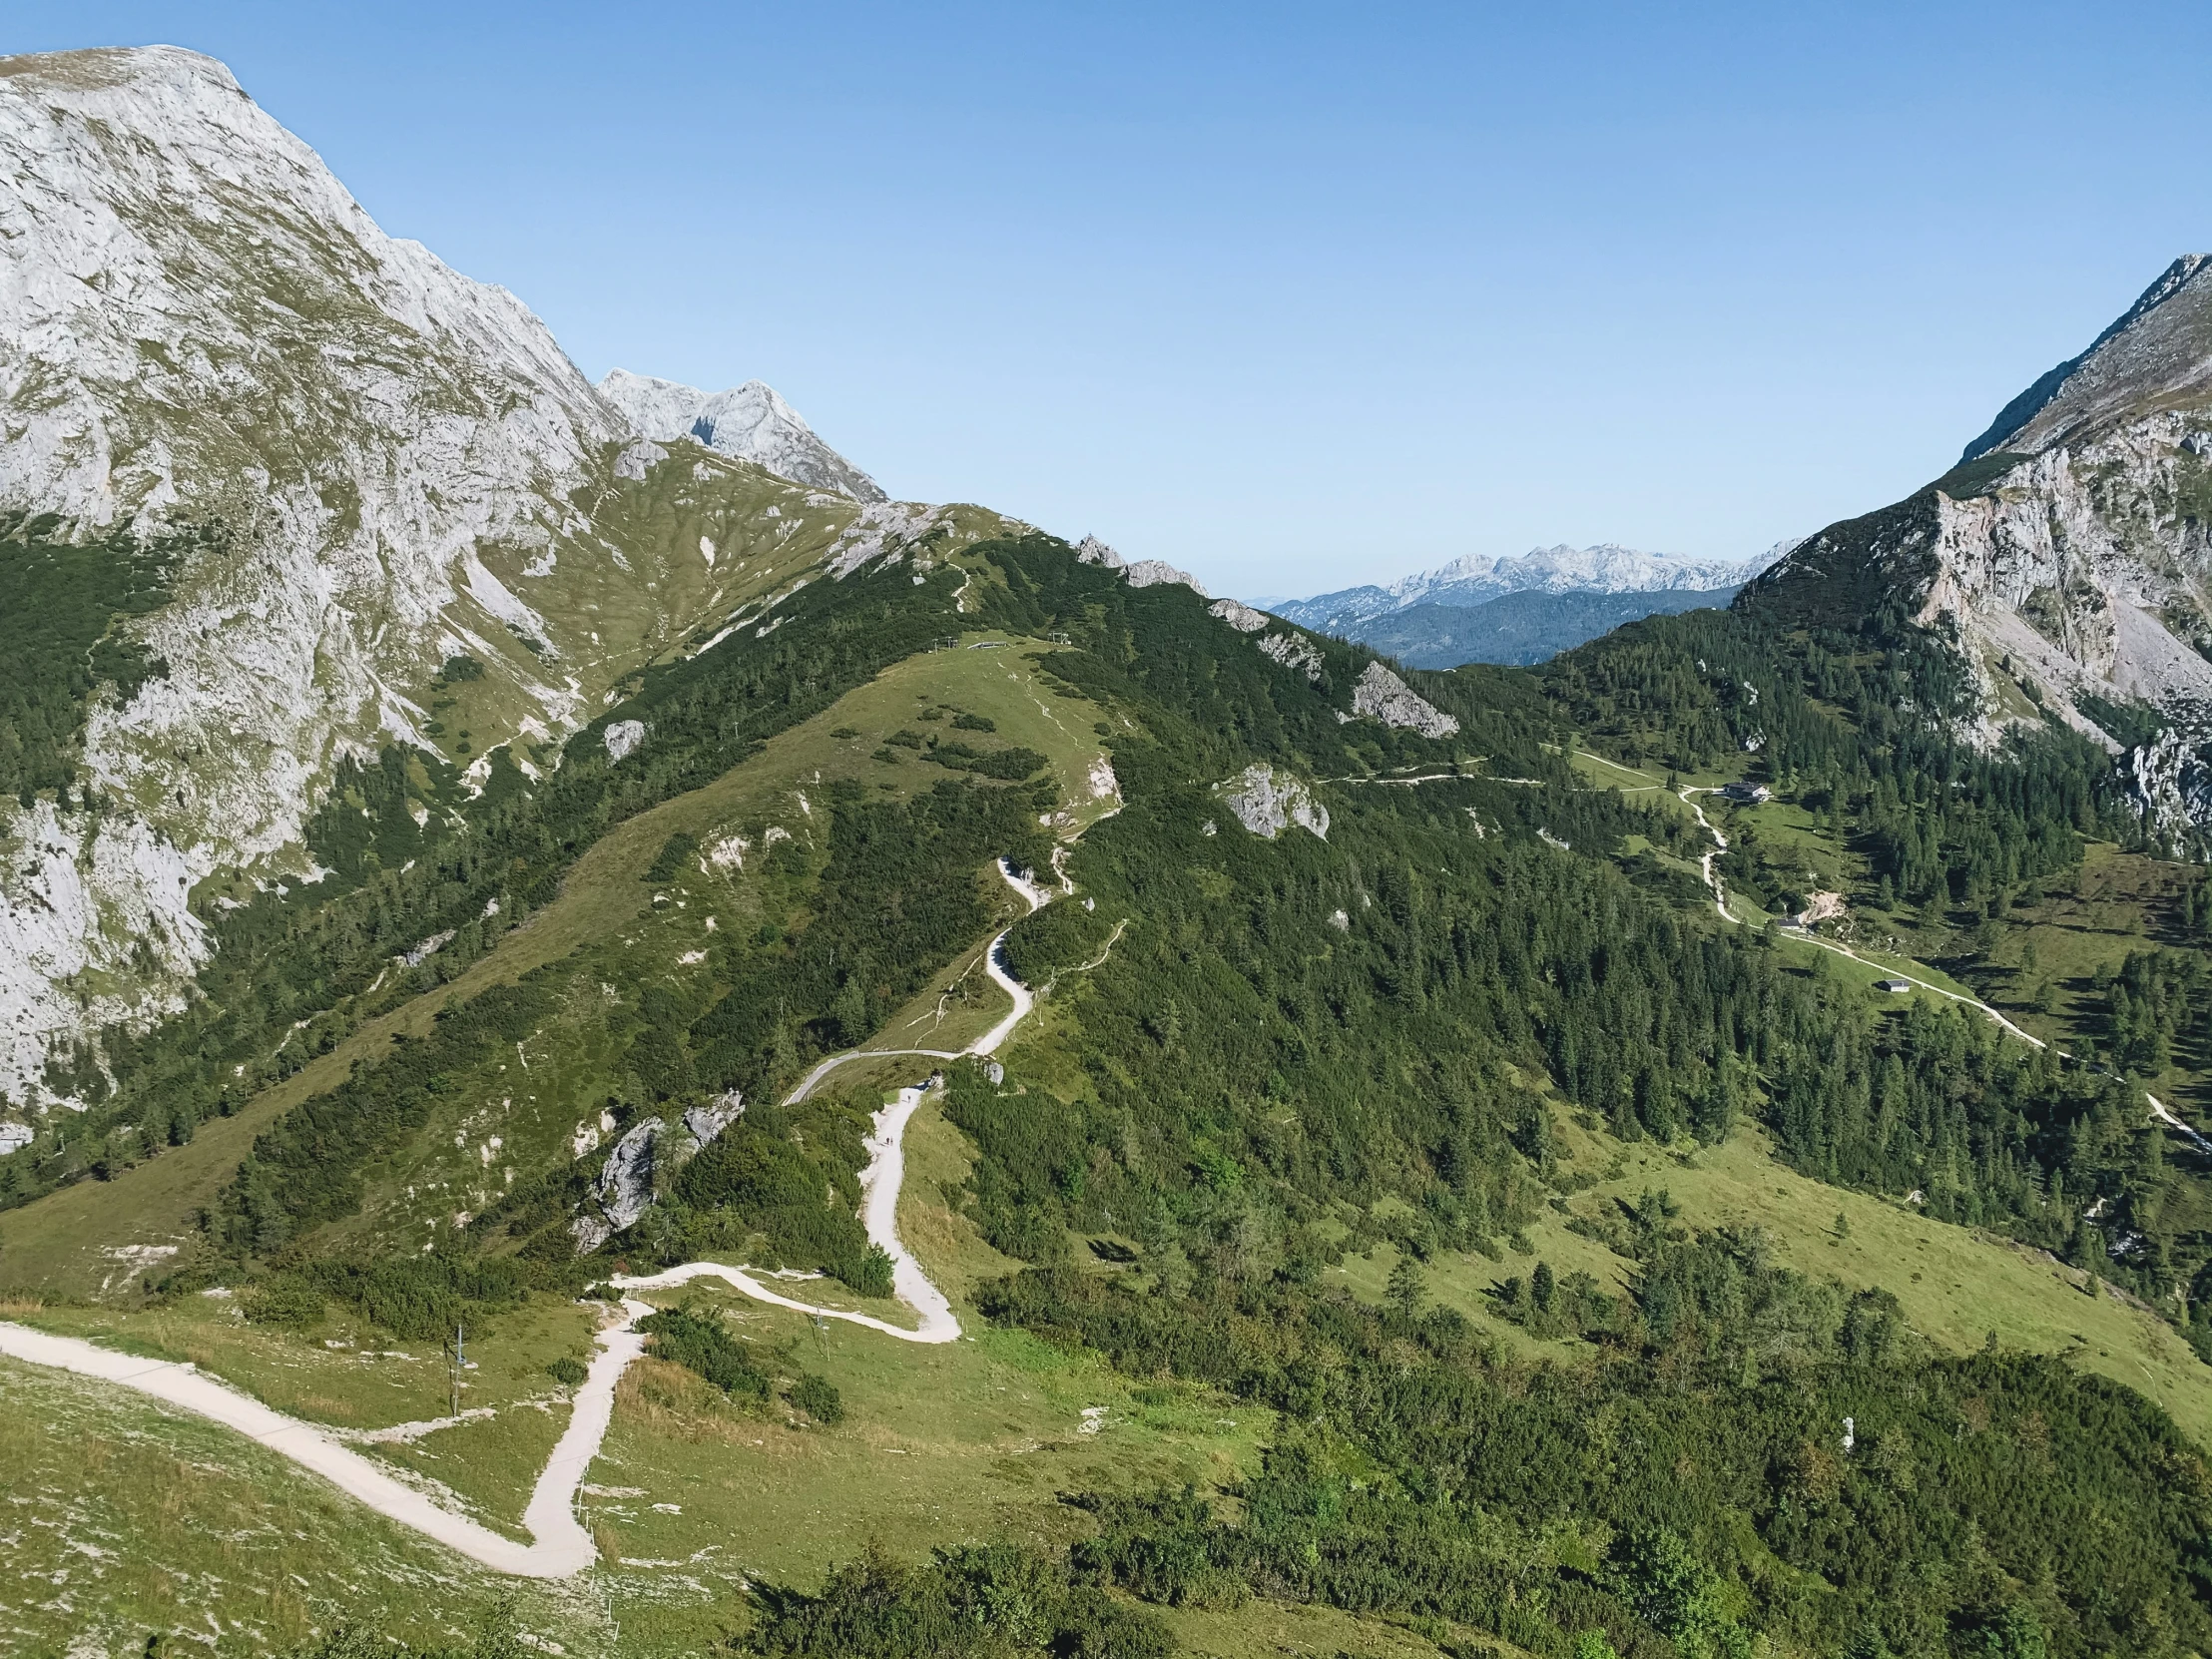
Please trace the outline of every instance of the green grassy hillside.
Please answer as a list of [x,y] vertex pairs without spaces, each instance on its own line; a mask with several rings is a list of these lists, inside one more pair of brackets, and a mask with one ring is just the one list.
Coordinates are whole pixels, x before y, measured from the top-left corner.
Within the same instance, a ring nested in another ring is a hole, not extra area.
[[[533,1600],[515,1616],[571,1651],[687,1652],[736,1634],[757,1653],[1425,1651],[1573,1654],[2191,1652],[2212,1642],[2200,1575],[2212,1375],[2194,1349],[2204,1175],[2138,1092],[2194,1076],[2194,885],[2129,846],[2087,756],[2064,745],[1997,759],[1948,748],[1898,711],[1941,701],[1940,662],[1799,652],[1694,616],[1586,648],[1549,671],[1408,676],[1458,730],[1428,738],[1353,710],[1371,658],[1342,644],[1263,648],[1178,586],[1139,589],[1034,537],[919,549],[907,564],[802,589],[777,616],[640,680],[539,779],[494,767],[479,796],[416,761],[386,761],[317,834],[328,881],[245,908],[196,1013],[126,1057],[117,1095],[0,1217],[0,1278],[29,1292],[19,1318],[199,1364],[296,1414],[354,1432],[436,1417],[439,1332],[466,1320],[476,1361],[464,1421],[384,1436],[370,1451],[512,1529],[585,1351],[595,1278],[700,1259],[801,1273],[816,1305],[907,1323],[854,1217],[869,1116],[895,1087],[946,1074],[909,1126],[898,1230],[963,1326],[938,1348],[773,1309],[706,1280],[667,1295],[581,1501],[600,1548],[589,1617]],[[705,1150],[655,1163],[642,1216],[583,1255],[612,1144],[738,1094],[747,1109]],[[2060,986],[2027,1028],[2149,1067],[2132,1078],[2057,1063],[1955,998],[2005,991],[2030,949]],[[1038,995],[999,1072],[890,1051],[961,1046],[1007,1008],[979,953],[1011,921],[1006,958]],[[308,1562],[313,1625],[365,1608],[421,1642],[420,1613]],[[1822,892],[1846,895],[1826,945],[1768,925]],[[1282,828],[1257,813],[1253,767],[1323,810]],[[1028,916],[995,871],[1002,855],[1064,893]],[[1749,808],[1694,794],[1739,776],[1746,756],[1775,799]],[[824,1057],[883,1050],[784,1104]],[[2128,962],[2129,928],[2148,923],[2176,959]],[[1724,920],[1700,870],[1709,851],[1731,897]]]

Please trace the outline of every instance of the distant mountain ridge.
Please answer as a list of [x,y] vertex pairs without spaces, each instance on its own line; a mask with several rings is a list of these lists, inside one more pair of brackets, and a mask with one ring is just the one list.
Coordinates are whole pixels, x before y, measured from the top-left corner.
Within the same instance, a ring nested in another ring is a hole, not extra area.
[[828,489],[861,502],[881,502],[889,498],[875,481],[829,446],[775,390],[757,379],[714,394],[682,383],[615,368],[597,384],[598,394],[621,414],[638,437],[665,443],[688,437],[717,452],[760,465],[788,479]]
[[1795,545],[1786,542],[1753,559],[1729,560],[1651,553],[1608,543],[1580,549],[1561,544],[1510,557],[1468,556],[1384,585],[1367,585],[1280,604],[1275,613],[1309,628],[1361,638],[1357,630],[1381,617],[1417,605],[1472,607],[1511,593],[1618,593],[1733,590],[1764,570]]
[[1416,604],[1376,619],[1364,628],[1361,641],[1410,667],[1441,670],[1469,663],[1534,666],[1614,629],[1650,616],[1729,605],[1739,588],[1636,590],[1620,593],[1573,592],[1557,594],[1529,591],[1511,593],[1471,606]]

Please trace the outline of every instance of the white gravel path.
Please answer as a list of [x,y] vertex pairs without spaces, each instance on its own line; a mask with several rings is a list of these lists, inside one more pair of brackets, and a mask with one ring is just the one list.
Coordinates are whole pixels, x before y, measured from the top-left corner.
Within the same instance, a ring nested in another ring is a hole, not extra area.
[[378,1513],[503,1574],[535,1578],[564,1578],[594,1564],[596,1547],[573,1513],[574,1494],[608,1427],[618,1378],[645,1345],[632,1325],[652,1310],[644,1303],[625,1302],[626,1318],[599,1333],[600,1351],[574,1397],[571,1421],[536,1483],[523,1522],[533,1541],[526,1546],[441,1506],[378,1463],[341,1443],[327,1429],[283,1414],[188,1364],[151,1360],[0,1321],[0,1354],[131,1388],[240,1431],[340,1488]]
[[[525,1546],[435,1502],[322,1427],[285,1415],[188,1364],[150,1360],[8,1322],[0,1322],[0,1355],[126,1386],[236,1429],[339,1487],[378,1513],[503,1574],[535,1578],[566,1578],[596,1563],[597,1547],[575,1515],[574,1498],[611,1422],[616,1385],[646,1344],[634,1326],[654,1310],[644,1302],[625,1298],[623,1319],[600,1330],[598,1354],[573,1398],[571,1420],[533,1488],[523,1522],[533,1541]],[[949,1304],[896,1236],[896,1206],[903,1176],[903,1134],[923,1091],[907,1087],[874,1116],[867,1168],[860,1174],[865,1234],[893,1259],[893,1295],[919,1315],[918,1327],[907,1329],[864,1314],[807,1305],[771,1289],[747,1269],[706,1262],[689,1263],[654,1275],[618,1276],[611,1281],[618,1290],[670,1289],[703,1277],[719,1278],[761,1303],[863,1327],[906,1342],[942,1345],[962,1335]],[[1003,965],[1003,930],[987,946],[986,971],[1014,1001],[1012,1011],[960,1055],[986,1056],[995,1051],[1034,1007],[1034,997]],[[1051,896],[1000,859],[999,874],[1035,911]],[[798,1101],[837,1062],[874,1056],[855,1050],[823,1062],[790,1098]]]

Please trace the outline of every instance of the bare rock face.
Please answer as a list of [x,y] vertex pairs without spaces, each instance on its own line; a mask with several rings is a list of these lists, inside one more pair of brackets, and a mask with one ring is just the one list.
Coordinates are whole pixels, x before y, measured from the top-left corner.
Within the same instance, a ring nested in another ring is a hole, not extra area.
[[1130,586],[1138,588],[1164,584],[1179,584],[1191,589],[1202,597],[1210,597],[1206,588],[1191,574],[1158,560],[1142,560],[1126,566],[1126,578]]
[[1094,535],[1086,534],[1076,545],[1075,552],[1079,562],[1122,573],[1130,586],[1139,588],[1162,584],[1180,584],[1190,588],[1202,597],[1211,597],[1201,583],[1189,573],[1158,560],[1125,561],[1117,551]]
[[1256,642],[1257,649],[1276,663],[1303,673],[1310,682],[1318,682],[1323,672],[1324,662],[1319,649],[1305,636],[1287,633],[1270,633]]
[[663,1118],[651,1117],[634,1124],[609,1153],[595,1182],[586,1209],[571,1222],[571,1232],[578,1239],[579,1254],[587,1254],[611,1236],[634,1225],[650,1206],[654,1197],[656,1150],[669,1131]]
[[1215,602],[1209,609],[1209,614],[1225,622],[1238,632],[1248,634],[1260,632],[1269,626],[1270,618],[1264,613],[1231,598],[1225,598]]
[[2130,796],[2151,830],[2172,835],[2212,823],[2212,747],[2201,738],[2169,731],[2124,755],[2119,765]]
[[717,393],[616,368],[596,388],[640,438],[666,444],[686,437],[718,452],[758,464],[782,477],[832,491],[860,502],[886,501],[886,491],[823,441],[774,389],[757,380]]
[[705,1147],[719,1137],[722,1132],[744,1114],[743,1096],[736,1090],[729,1090],[706,1103],[688,1108],[682,1116],[683,1126],[697,1147]]
[[649,729],[644,722],[632,719],[610,723],[602,733],[602,742],[610,762],[618,763],[641,746],[649,736]]
[[1400,678],[1379,662],[1371,662],[1355,689],[1353,703],[1355,715],[1375,719],[1391,728],[1412,730],[1425,738],[1440,739],[1456,735],[1460,728],[1456,718],[1442,712],[1411,691]]
[[[45,1054],[113,1022],[144,1022],[177,1008],[209,942],[185,897],[211,871],[267,859],[296,839],[335,759],[415,731],[422,717],[398,688],[423,680],[464,630],[550,639],[534,609],[486,563],[493,545],[530,556],[576,517],[568,496],[592,478],[622,431],[540,322],[511,293],[461,277],[416,244],[386,238],[306,147],[252,103],[222,64],[179,48],[152,48],[0,58],[0,511],[57,515],[76,533],[222,523],[228,530],[188,559],[167,607],[133,625],[133,635],[171,670],[127,704],[95,707],[85,737],[84,772],[132,813],[99,828],[61,813],[40,844],[64,850],[47,868],[0,858],[0,1097],[33,1097]],[[573,724],[581,709],[571,680],[533,671],[516,690],[541,725]],[[88,1004],[65,986],[71,979],[104,987]]]
[[1287,774],[1278,774],[1268,763],[1255,763],[1238,776],[1217,787],[1226,807],[1247,830],[1271,841],[1292,826],[1304,829],[1326,840],[1330,820],[1328,812],[1305,783]]
[[676,1127],[657,1115],[634,1124],[610,1151],[592,1187],[590,1198],[569,1225],[580,1254],[589,1254],[609,1238],[634,1226],[653,1204],[668,1174],[680,1167],[743,1115],[743,1096],[733,1089],[706,1103],[687,1108]]
[[45,1079],[55,1052],[99,1053],[104,1031],[146,1029],[185,1007],[218,936],[190,903],[211,881],[311,879],[301,838],[339,767],[395,745],[441,753],[429,711],[442,664],[465,655],[481,670],[463,692],[471,784],[489,776],[492,751],[513,743],[524,771],[558,765],[560,744],[605,707],[604,694],[711,622],[733,628],[764,569],[788,592],[801,571],[845,575],[967,508],[889,510],[861,474],[798,483],[813,434],[764,386],[702,402],[709,449],[678,454],[594,389],[520,299],[451,271],[418,244],[386,237],[306,145],[258,108],[219,62],[176,47],[0,57],[0,516],[60,521],[54,537],[189,535],[162,606],[117,626],[165,669],[129,696],[97,689],[87,710],[78,772],[104,803],[98,818],[69,801],[0,799],[0,1101],[37,1113],[62,1103]]
[[2211,823],[2195,756],[2212,728],[2212,257],[2193,255],[2177,261],[2086,350],[2035,381],[1968,446],[1959,466],[1903,503],[1809,537],[1748,589],[1743,603],[1785,618],[1851,626],[1886,608],[1956,643],[1974,692],[1965,710],[1933,712],[1958,721],[1973,740],[1994,747],[2009,725],[2037,726],[2049,715],[2117,752],[2113,708],[2144,705],[2180,736],[2129,757],[2123,765],[2153,823]]

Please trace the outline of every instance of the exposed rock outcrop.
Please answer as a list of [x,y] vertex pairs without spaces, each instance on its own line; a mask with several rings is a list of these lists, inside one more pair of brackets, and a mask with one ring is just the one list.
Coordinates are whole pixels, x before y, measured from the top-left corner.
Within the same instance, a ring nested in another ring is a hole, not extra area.
[[1189,573],[1159,560],[1125,561],[1117,551],[1094,535],[1086,534],[1074,547],[1079,562],[1122,573],[1131,587],[1140,588],[1162,584],[1179,584],[1189,587],[1203,597],[1211,597],[1203,585]]
[[757,380],[716,393],[618,368],[599,381],[598,392],[640,437],[665,444],[685,437],[721,453],[757,464],[781,476],[867,503],[887,500],[886,493],[875,481],[825,443],[774,389]]
[[1131,587],[1138,588],[1166,584],[1179,584],[1191,589],[1202,597],[1210,597],[1206,588],[1190,573],[1159,560],[1142,560],[1125,566],[1126,579]]
[[666,1177],[713,1141],[743,1114],[743,1098],[734,1090],[687,1109],[675,1127],[658,1115],[636,1122],[609,1152],[585,1205],[569,1224],[580,1254],[589,1254],[611,1237],[634,1226],[650,1208]]
[[1289,633],[1267,634],[1256,643],[1259,651],[1283,666],[1302,672],[1311,681],[1318,681],[1323,673],[1324,661],[1319,650],[1313,642],[1303,636]]
[[1410,730],[1430,739],[1449,738],[1459,732],[1459,722],[1417,695],[1397,676],[1379,661],[1371,662],[1354,690],[1353,707],[1355,715],[1379,720],[1388,727]]
[[2150,743],[2132,750],[2122,759],[2121,770],[2129,795],[2149,827],[2162,834],[2172,835],[2212,824],[2212,748],[2202,739],[2168,730]]
[[1225,806],[1248,831],[1272,840],[1294,825],[1326,839],[1331,819],[1326,808],[1316,799],[1307,784],[1287,774],[1279,774],[1267,763],[1256,763],[1234,778],[1217,787]]
[[1259,632],[1268,627],[1271,619],[1264,613],[1232,598],[1222,598],[1209,607],[1209,614],[1225,622],[1238,632],[1247,634]]
[[641,721],[632,719],[610,723],[602,734],[604,748],[610,762],[618,763],[642,745],[648,736],[649,728]]
[[715,1097],[711,1101],[687,1108],[682,1117],[683,1126],[697,1147],[703,1147],[711,1143],[744,1113],[743,1096],[734,1088]]

